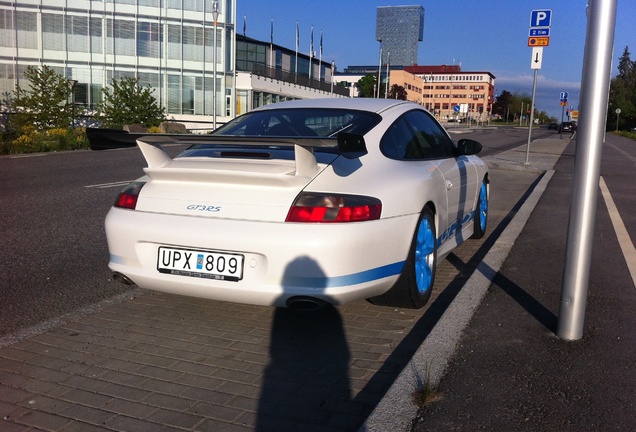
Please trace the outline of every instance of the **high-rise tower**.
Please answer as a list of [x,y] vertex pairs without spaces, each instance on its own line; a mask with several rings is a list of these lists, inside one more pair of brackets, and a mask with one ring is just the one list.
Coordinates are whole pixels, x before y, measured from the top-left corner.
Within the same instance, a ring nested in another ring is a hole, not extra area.
[[382,62],[397,66],[409,66],[417,64],[418,52],[418,42],[423,41],[424,13],[424,8],[419,5],[414,6],[385,6],[377,8],[376,33],[376,40],[381,41],[382,57]]

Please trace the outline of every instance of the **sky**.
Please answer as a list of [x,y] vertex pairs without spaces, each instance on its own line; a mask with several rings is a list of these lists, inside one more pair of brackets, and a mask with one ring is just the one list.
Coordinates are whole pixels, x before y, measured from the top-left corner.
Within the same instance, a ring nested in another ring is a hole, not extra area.
[[[543,49],[542,66],[538,73],[535,108],[561,119],[560,92],[568,92],[570,105],[578,109],[587,27],[586,7],[589,0],[410,0],[317,0],[308,2],[296,0],[237,0],[236,32],[242,32],[244,21],[247,36],[269,42],[272,23],[274,43],[295,50],[297,20],[300,34],[300,52],[309,54],[312,25],[314,30],[314,51],[318,51],[321,30],[323,35],[323,61],[334,61],[339,72],[352,65],[374,65],[378,63],[380,44],[375,38],[376,11],[379,6],[421,5],[425,8],[423,39],[419,44],[418,65],[460,65],[463,72],[491,72],[495,77],[495,92],[507,91],[532,94],[534,72],[531,68],[532,49],[528,45],[531,10],[552,9],[552,17],[549,46]],[[626,46],[630,49],[631,60],[636,60],[636,0],[617,0],[617,8],[612,75],[617,74],[616,65]]]

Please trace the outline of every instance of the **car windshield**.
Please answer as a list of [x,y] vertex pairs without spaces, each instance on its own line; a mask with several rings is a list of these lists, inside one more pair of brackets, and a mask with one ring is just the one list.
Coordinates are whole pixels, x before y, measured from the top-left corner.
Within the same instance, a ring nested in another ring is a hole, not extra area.
[[342,109],[310,108],[302,109],[296,108],[294,109],[270,109],[251,112],[238,117],[215,131],[215,135],[251,136],[304,137],[335,137],[338,133],[345,132],[363,135],[380,122],[381,118],[378,114],[364,111]]

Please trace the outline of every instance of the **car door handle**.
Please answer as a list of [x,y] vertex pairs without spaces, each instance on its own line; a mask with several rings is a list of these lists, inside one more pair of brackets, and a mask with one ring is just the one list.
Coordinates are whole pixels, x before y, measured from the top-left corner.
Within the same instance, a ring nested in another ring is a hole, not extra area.
[[453,185],[452,181],[451,181],[447,179],[446,182],[446,186],[447,190],[448,190],[452,189]]

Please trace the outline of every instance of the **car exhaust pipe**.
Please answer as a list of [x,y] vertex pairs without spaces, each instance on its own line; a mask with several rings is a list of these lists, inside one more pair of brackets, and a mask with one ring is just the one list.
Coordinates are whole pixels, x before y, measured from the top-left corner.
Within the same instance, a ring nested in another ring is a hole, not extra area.
[[298,310],[304,310],[308,311],[321,309],[323,307],[329,304],[329,303],[323,300],[317,298],[306,296],[294,296],[287,299],[286,304],[288,308]]
[[113,274],[113,279],[118,282],[122,283],[126,285],[135,285],[135,283],[128,277],[121,273],[117,272],[116,272],[114,273]]

